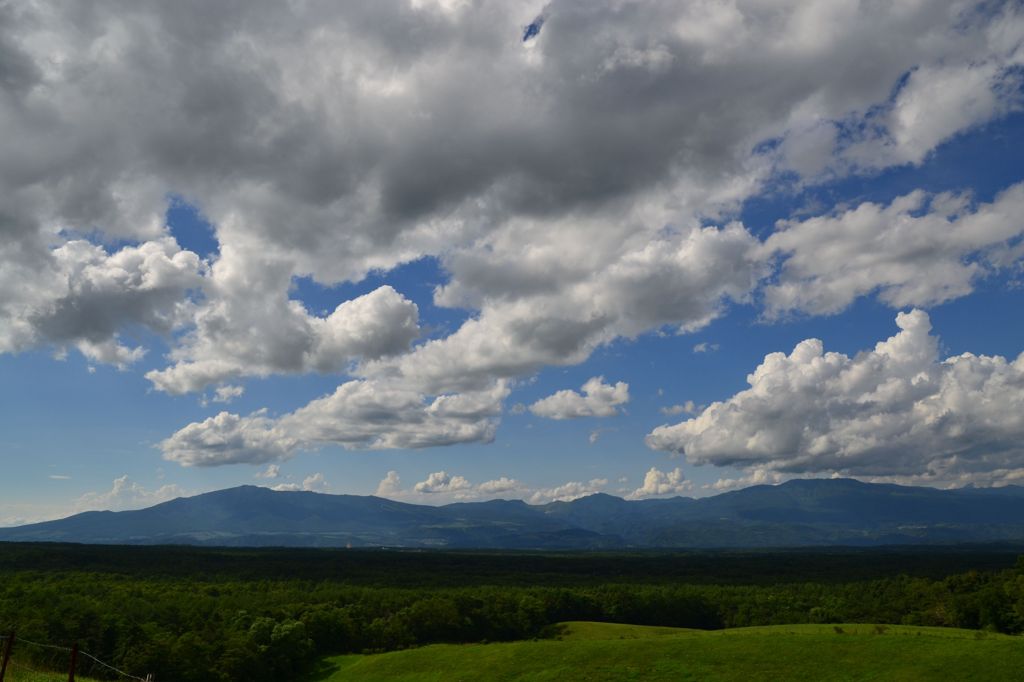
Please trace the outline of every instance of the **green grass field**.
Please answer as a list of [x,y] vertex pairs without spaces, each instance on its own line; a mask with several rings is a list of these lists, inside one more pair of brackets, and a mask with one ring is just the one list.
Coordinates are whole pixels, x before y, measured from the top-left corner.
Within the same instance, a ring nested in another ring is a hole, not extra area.
[[[68,672],[46,672],[20,667],[13,666],[8,669],[4,678],[4,682],[66,682],[68,678]],[[75,677],[76,682],[100,682],[94,679],[77,675]]]
[[311,680],[321,682],[349,680],[372,681],[545,680],[666,680],[704,680],[748,682],[759,680],[1019,680],[1024,668],[1024,638],[969,630],[904,626],[842,625],[791,625],[708,631],[585,622],[563,623],[560,639],[473,645],[438,645],[374,655],[351,655],[328,658]]

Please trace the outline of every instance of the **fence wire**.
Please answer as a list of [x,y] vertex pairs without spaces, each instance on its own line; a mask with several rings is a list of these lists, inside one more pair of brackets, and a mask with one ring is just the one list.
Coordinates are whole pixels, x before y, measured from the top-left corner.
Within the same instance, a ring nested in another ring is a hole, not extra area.
[[[13,642],[6,672],[2,682],[52,682],[68,680],[73,648],[28,640],[16,635]],[[138,677],[117,668],[82,650],[78,650],[75,668],[75,681],[80,682],[127,681],[148,682],[147,678]],[[0,657],[6,649],[10,637],[4,634],[0,639]]]
[[[48,682],[60,680],[67,681],[70,664],[69,652],[62,651],[60,647],[39,647],[29,642],[23,644],[19,638],[15,638],[5,677],[3,682]],[[76,675],[76,679],[88,679],[84,675],[80,677]]]

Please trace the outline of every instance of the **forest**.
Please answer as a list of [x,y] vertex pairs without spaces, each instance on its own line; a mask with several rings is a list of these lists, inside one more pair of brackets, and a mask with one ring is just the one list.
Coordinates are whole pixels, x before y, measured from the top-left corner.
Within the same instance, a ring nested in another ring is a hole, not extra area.
[[551,637],[554,624],[566,621],[597,621],[710,629],[805,623],[879,623],[973,628],[1014,634],[1024,632],[1024,549],[1004,546],[971,547],[692,552],[568,553],[281,549],[215,549],[184,547],[129,547],[40,544],[0,544],[0,633],[16,630],[20,638],[59,645],[79,644],[81,648],[123,670],[181,682],[298,679],[324,656],[350,652],[379,652],[441,642],[492,642]]

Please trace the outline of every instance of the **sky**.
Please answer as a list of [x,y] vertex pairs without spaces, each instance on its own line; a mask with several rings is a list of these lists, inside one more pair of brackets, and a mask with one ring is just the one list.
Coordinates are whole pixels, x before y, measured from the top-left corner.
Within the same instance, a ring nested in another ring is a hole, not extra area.
[[0,525],[16,525],[93,509],[129,509],[240,484],[382,497],[427,504],[506,497],[538,503],[602,492],[633,499],[718,492],[801,477],[832,477],[942,487],[1024,484],[1024,9],[1019,2],[871,1],[386,0],[367,2],[40,2],[0,5]]

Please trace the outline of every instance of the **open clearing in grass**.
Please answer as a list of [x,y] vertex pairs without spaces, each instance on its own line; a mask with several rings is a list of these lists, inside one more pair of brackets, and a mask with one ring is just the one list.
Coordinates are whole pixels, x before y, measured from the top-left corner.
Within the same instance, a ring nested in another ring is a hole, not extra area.
[[796,679],[835,680],[1016,680],[1024,668],[1024,642],[1022,638],[970,630],[861,624],[772,626],[709,631],[584,622],[562,623],[560,639],[472,645],[435,645],[384,654],[337,656],[325,660],[320,671],[310,679],[320,682],[348,680],[374,681],[539,680],[672,680],[707,680],[736,681]]

